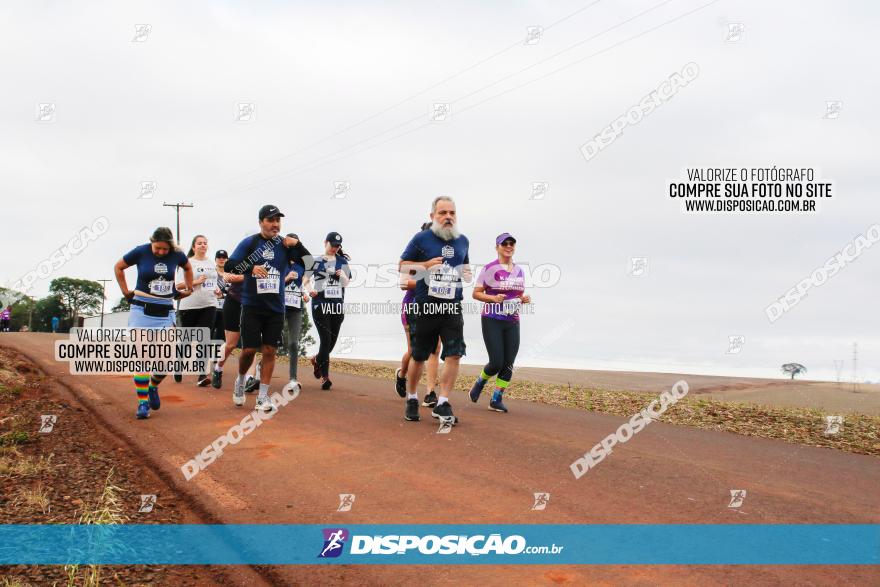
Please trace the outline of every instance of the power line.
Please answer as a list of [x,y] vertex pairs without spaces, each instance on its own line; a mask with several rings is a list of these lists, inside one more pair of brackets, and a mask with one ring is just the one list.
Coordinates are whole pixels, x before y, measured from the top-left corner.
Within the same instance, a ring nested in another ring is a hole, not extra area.
[[[519,38],[515,42],[488,56],[483,58],[451,75],[397,102],[342,129],[324,137],[294,152],[258,166],[248,171],[228,179],[223,183],[230,183],[247,176],[260,170],[296,156],[364,124],[432,90],[445,84],[523,44],[529,37]],[[546,31],[587,10],[603,0],[594,0],[594,1],[553,22],[541,30]],[[382,133],[389,132],[398,126]],[[207,189],[197,193],[204,193]]]
[[[436,123],[430,121],[384,140],[351,153],[332,159],[327,158],[347,151],[356,146],[383,135],[422,118],[420,115],[363,140],[316,159],[302,167],[265,178],[235,189],[239,191],[245,191],[281,180],[364,152],[385,144]],[[468,111],[494,99],[548,77],[573,66],[588,60],[675,22],[720,1],[712,0],[700,6],[622,40],[609,46],[514,87],[498,93],[461,109],[459,113]],[[494,82],[468,95],[472,95],[496,84]],[[672,0],[664,0],[661,5],[667,3]],[[601,34],[620,25],[615,25]],[[461,97],[450,104],[460,101]],[[579,42],[572,46],[583,44]],[[528,70],[530,66],[520,71]]]

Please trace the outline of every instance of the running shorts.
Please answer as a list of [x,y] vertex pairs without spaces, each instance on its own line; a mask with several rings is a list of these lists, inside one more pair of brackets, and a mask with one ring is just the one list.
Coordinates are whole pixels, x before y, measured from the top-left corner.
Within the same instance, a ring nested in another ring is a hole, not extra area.
[[228,296],[227,297],[222,310],[224,330],[234,332],[240,332],[241,310],[241,306],[240,301]]
[[285,321],[285,314],[274,312],[268,309],[249,306],[243,306],[241,314],[241,340],[243,348],[259,348],[264,345],[278,348],[281,339]]
[[418,315],[412,314],[408,315],[411,332],[412,352],[412,358],[419,362],[427,360],[431,353],[436,353],[438,338],[442,343],[442,350],[440,358],[444,360],[449,356],[466,356],[466,346],[463,333],[464,322],[461,306],[457,304],[457,309],[452,312],[437,313],[426,311],[425,305]]

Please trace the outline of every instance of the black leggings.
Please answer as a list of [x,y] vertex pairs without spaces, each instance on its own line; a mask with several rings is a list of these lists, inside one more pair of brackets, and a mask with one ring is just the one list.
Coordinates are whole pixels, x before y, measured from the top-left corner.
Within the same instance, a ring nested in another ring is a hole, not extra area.
[[496,379],[506,382],[510,382],[513,372],[513,366],[520,346],[520,331],[518,322],[509,321],[496,319],[484,316],[481,320],[482,332],[485,344],[489,357],[489,361],[484,368],[484,373],[490,376],[498,374]]
[[[214,325],[214,320],[217,308],[210,306],[204,308],[181,310],[179,311],[180,321],[180,326],[189,328],[192,327],[199,327],[213,329]],[[206,376],[203,372],[200,376]]]
[[[341,311],[341,304],[327,305],[315,304],[312,310],[312,317],[317,329],[320,341],[319,351],[316,357],[316,361],[318,365],[322,376],[326,379],[329,375],[329,356],[335,345],[344,319],[344,315]],[[330,309],[339,309],[340,313],[330,313]]]

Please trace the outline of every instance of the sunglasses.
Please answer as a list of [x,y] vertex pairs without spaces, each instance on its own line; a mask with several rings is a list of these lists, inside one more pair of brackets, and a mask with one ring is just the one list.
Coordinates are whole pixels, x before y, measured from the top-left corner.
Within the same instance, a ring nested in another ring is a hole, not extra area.
[[501,243],[501,246],[506,246],[504,247],[511,246],[515,246],[515,241],[510,240],[506,240]]

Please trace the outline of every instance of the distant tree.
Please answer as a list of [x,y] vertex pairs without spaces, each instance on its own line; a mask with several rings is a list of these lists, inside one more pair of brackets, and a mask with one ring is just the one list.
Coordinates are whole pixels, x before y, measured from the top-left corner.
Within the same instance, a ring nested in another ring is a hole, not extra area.
[[130,310],[130,303],[128,299],[122,296],[119,301],[111,310],[111,312],[122,312]]
[[[302,324],[299,341],[298,352],[298,356],[303,357],[307,356],[307,347],[316,343],[315,339],[309,332],[312,327],[312,324],[309,318],[307,310],[304,307],[302,311]],[[282,337],[281,346],[278,350],[278,354],[282,356],[287,356],[289,349],[289,333],[286,327],[282,331]]]
[[71,325],[76,326],[78,317],[83,313],[96,313],[100,311],[104,290],[101,283],[89,280],[63,277],[52,280],[49,290],[51,294],[58,296],[64,309],[64,314],[69,320]]
[[9,307],[11,316],[10,325],[10,331],[19,331],[23,325],[28,325],[35,302],[34,299],[18,291],[6,288],[0,287],[0,310]]
[[796,375],[799,375],[807,372],[807,368],[801,364],[795,363],[788,363],[782,365],[781,369],[783,373],[790,374],[792,381]]
[[[51,295],[37,301],[34,306],[31,324],[31,330],[38,332],[51,332],[51,317],[56,316],[62,317],[66,316],[66,310],[59,296],[55,295]],[[69,331],[70,323],[69,319],[63,318],[61,324],[59,331],[64,332]]]

